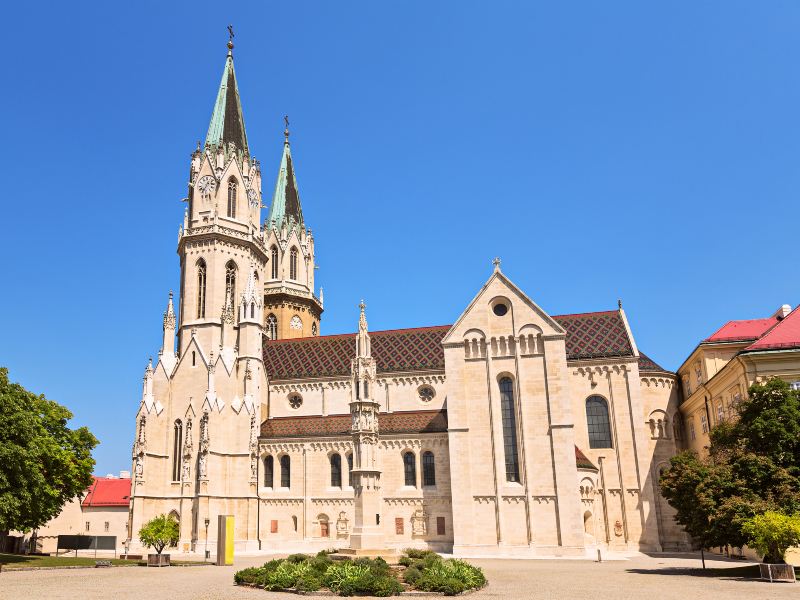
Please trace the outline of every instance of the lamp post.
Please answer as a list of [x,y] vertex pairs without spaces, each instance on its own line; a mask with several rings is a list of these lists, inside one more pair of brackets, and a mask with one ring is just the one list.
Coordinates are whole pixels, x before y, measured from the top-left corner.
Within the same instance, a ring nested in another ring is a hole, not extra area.
[[210,523],[210,519],[205,517],[204,521],[205,529],[205,545],[204,554],[205,560],[209,560],[209,552],[207,548],[208,540],[208,528]]

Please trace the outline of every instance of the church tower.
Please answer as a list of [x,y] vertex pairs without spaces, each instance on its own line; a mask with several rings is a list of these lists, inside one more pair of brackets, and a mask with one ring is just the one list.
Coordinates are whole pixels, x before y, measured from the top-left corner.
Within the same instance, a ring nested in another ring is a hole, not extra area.
[[307,229],[304,221],[289,140],[288,117],[286,121],[285,138],[279,170],[272,201],[264,228],[265,241],[269,254],[268,266],[265,274],[264,295],[264,315],[265,335],[269,340],[318,336],[321,314],[323,310],[322,289],[318,298],[314,293],[314,277],[315,265],[314,240],[311,229]]

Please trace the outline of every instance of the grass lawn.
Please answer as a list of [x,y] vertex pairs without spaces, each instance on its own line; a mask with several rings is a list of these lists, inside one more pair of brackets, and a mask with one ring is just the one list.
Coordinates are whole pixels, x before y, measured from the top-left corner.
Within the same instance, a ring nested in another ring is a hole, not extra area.
[[137,561],[129,561],[117,559],[111,559],[87,557],[62,556],[58,557],[54,556],[35,556],[8,554],[4,554],[0,553],[0,564],[5,569],[11,569],[21,567],[46,567],[69,566],[95,566],[95,560],[111,560],[112,564],[117,565],[136,565]]

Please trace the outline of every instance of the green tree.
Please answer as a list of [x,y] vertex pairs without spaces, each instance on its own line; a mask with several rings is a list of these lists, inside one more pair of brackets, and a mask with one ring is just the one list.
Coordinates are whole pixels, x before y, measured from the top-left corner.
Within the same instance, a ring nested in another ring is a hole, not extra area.
[[743,528],[745,523],[755,515],[771,511],[793,514],[800,511],[800,395],[785,382],[776,378],[750,387],[746,401],[739,406],[737,420],[720,424],[712,430],[708,457],[701,458],[691,451],[681,453],[671,459],[671,466],[660,479],[662,494],[676,510],[676,520],[704,547],[729,545],[740,546],[748,543],[748,537]]
[[27,531],[41,526],[59,514],[64,504],[85,492],[92,482],[92,473],[95,463],[90,451],[99,443],[86,427],[71,429],[66,425],[73,415],[69,410],[55,402],[28,391],[18,384],[9,382],[7,368],[0,368],[0,535],[12,530]]
[[159,556],[165,547],[177,545],[180,535],[178,522],[174,519],[166,515],[162,514],[147,522],[139,531],[138,535],[140,540],[145,546],[154,548]]
[[764,562],[773,563],[782,563],[787,549],[791,547],[800,545],[800,515],[788,515],[771,511],[756,515],[744,521],[742,530],[747,539],[749,545],[757,550],[764,558]]

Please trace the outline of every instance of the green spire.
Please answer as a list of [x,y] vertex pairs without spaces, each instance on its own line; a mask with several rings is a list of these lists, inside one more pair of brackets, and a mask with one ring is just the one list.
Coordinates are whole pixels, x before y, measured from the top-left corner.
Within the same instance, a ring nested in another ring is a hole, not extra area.
[[294,171],[289,141],[288,118],[285,118],[286,122],[285,139],[280,167],[274,193],[267,220],[268,225],[273,221],[280,230],[285,220],[289,228],[296,225],[303,229],[304,223],[297,183]]
[[229,142],[234,143],[239,150],[249,153],[239,93],[234,68],[232,54],[233,43],[229,41],[227,57],[206,139],[206,144],[217,146],[221,145],[226,148]]

